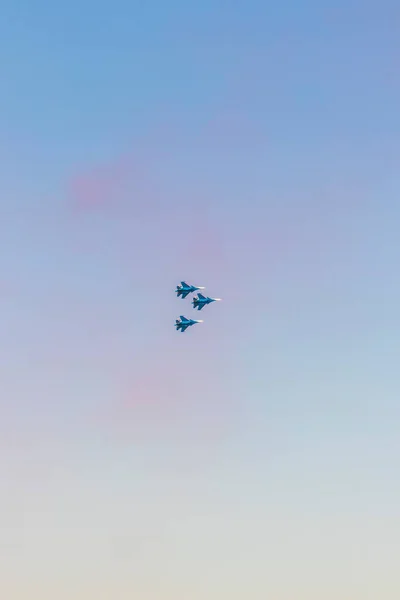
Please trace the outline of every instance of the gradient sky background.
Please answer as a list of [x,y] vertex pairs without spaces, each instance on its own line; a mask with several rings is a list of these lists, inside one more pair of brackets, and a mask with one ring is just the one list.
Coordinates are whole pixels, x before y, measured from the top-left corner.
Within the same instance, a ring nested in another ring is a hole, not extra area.
[[[0,100],[0,300],[1,304],[0,387],[0,597],[12,600],[396,600],[400,595],[399,305],[400,8],[398,2],[341,1],[243,2],[79,2],[53,3],[4,0],[0,25],[1,89]],[[204,323],[181,336],[172,325],[179,314],[194,315],[189,301],[178,301],[172,292],[181,278],[202,286],[225,301],[203,310]]]

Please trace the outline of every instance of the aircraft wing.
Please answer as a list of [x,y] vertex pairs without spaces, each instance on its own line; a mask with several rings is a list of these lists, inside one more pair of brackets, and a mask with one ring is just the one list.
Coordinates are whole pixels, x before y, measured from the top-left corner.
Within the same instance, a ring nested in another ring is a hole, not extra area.
[[181,286],[184,288],[188,288],[190,287],[186,282],[182,281],[181,282]]
[[188,325],[189,324],[184,324],[182,325],[181,326],[181,332],[183,332],[187,329]]
[[184,323],[188,323],[188,319],[185,317],[181,315],[180,318],[181,322]]
[[181,290],[181,294],[180,294],[182,299],[186,298],[187,296],[190,292],[190,290]]
[[200,293],[198,293],[198,298],[202,300],[205,300],[206,298],[205,296]]

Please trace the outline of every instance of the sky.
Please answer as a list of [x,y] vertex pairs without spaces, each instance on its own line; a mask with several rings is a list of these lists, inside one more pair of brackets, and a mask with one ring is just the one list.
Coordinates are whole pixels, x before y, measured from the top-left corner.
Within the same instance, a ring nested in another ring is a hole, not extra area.
[[[88,0],[57,3],[4,0],[0,25],[1,92],[0,97],[0,308],[0,595],[8,600],[266,600],[398,600],[400,593],[398,566],[400,543],[399,335],[400,103],[400,7],[395,1],[272,2],[108,2]],[[195,316],[189,300],[176,299],[174,288],[182,280],[206,287],[207,294],[224,299],[201,312],[204,322],[181,335],[173,327],[176,317]]]

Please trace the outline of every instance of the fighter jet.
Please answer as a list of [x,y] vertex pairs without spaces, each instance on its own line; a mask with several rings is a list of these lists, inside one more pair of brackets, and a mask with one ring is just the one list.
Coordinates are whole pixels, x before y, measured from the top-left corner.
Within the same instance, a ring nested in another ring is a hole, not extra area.
[[186,282],[182,281],[180,286],[179,284],[176,289],[175,292],[177,293],[177,297],[181,297],[183,299],[187,297],[187,295],[196,291],[206,289],[203,287],[197,287],[192,285],[188,285]]
[[175,326],[177,331],[179,331],[184,332],[189,326],[193,326],[195,324],[203,322],[204,321],[199,320],[195,320],[189,319],[181,315],[180,320],[176,320]]
[[206,297],[200,293],[198,293],[197,297],[193,297],[193,308],[198,310],[200,311],[206,305],[211,303],[215,301],[219,301],[222,299],[218,298],[214,298]]

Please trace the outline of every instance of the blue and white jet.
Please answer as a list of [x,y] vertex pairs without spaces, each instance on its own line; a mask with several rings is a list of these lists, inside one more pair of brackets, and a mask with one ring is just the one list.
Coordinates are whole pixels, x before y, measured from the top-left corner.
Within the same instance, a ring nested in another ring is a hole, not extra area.
[[177,331],[181,330],[182,334],[187,328],[194,325],[195,324],[203,322],[204,321],[199,320],[195,320],[189,319],[181,315],[180,320],[178,319],[176,320],[175,325]]
[[193,297],[193,308],[198,310],[202,310],[205,306],[213,302],[217,301],[221,301],[221,299],[219,298],[214,298],[206,297],[200,293],[198,293],[197,297]]
[[184,299],[188,296],[187,295],[196,291],[206,289],[203,287],[197,287],[192,285],[188,285],[186,282],[182,281],[180,286],[179,284],[176,289],[175,292],[177,293],[177,297],[182,297],[180,298]]

